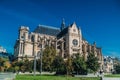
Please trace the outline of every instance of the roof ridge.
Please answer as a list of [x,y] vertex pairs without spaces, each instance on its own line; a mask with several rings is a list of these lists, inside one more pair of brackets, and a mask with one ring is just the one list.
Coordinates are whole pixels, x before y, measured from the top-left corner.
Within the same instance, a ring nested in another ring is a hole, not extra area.
[[38,25],[36,29],[33,31],[36,33],[45,34],[55,36],[61,31],[59,30],[61,29],[50,26],[42,25]]
[[44,25],[39,24],[38,26],[40,27],[44,27],[49,28],[60,30],[61,29],[56,27]]

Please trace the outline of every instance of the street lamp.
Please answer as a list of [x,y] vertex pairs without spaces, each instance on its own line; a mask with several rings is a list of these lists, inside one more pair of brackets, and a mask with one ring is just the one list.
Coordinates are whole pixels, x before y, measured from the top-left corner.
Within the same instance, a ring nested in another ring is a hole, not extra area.
[[36,76],[36,54],[34,57],[34,76]]
[[[42,45],[41,51],[39,55],[41,60],[40,63],[40,74],[42,74],[42,51],[43,47]],[[36,76],[36,59],[38,59],[38,56],[34,55],[34,76]]]
[[40,58],[41,60],[40,64],[41,62],[40,67],[40,74],[42,74],[42,55],[43,53],[41,48]]

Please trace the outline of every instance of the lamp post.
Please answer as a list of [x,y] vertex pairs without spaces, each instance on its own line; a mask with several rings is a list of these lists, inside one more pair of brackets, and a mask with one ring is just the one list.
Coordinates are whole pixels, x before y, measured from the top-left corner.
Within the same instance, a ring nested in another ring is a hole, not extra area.
[[36,54],[34,57],[34,76],[36,76]]
[[40,74],[42,74],[42,53],[43,53],[41,48],[40,58],[41,60],[40,64],[41,62],[40,69]]

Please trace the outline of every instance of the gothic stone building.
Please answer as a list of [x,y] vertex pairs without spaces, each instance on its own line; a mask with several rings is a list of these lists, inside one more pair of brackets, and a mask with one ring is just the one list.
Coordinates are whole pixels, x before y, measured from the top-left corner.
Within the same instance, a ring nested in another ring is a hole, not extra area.
[[59,56],[62,56],[63,58],[67,58],[67,56],[72,56],[73,54],[80,53],[85,59],[86,61],[88,53],[94,53],[99,59],[101,64],[103,58],[102,57],[102,53],[101,48],[97,47],[96,48],[96,43],[92,44],[92,45],[87,42],[87,41],[83,39],[81,31],[81,29],[74,23],[68,26],[66,26],[64,20],[61,25],[61,26],[60,30],[59,28],[51,27],[52,26],[39,25],[33,32],[29,33],[29,27],[21,26],[19,30],[19,36],[17,40],[16,41],[14,48],[14,56],[20,60],[21,59],[27,55],[29,57],[27,58],[32,58],[36,55],[37,56],[39,56],[41,52],[45,47],[46,45],[49,46],[53,46],[57,51]]

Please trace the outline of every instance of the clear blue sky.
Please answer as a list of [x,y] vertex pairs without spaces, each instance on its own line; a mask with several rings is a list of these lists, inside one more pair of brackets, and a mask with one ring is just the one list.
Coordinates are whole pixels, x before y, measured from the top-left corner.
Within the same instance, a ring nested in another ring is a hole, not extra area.
[[104,55],[119,56],[120,50],[120,1],[118,0],[0,0],[0,45],[7,49],[8,52],[12,52],[13,54],[13,49],[15,42],[15,41],[18,37],[18,28],[22,25],[29,26],[31,31],[33,31],[39,23],[40,24],[53,26],[60,27],[62,18],[64,18],[67,26],[75,21],[77,25],[81,27],[83,35],[86,39],[87,40],[91,43],[95,41],[96,41],[97,45],[101,47],[102,47],[102,51]]

